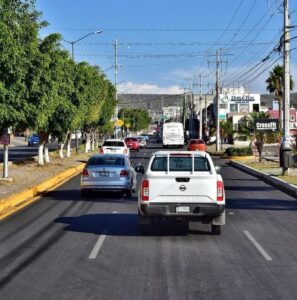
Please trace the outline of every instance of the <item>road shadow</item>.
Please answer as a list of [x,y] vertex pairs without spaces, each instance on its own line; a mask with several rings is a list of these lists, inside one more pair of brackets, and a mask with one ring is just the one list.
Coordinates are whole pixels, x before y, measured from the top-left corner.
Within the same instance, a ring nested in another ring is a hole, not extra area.
[[225,185],[225,190],[228,191],[248,191],[252,192],[257,191],[272,191],[277,190],[277,189],[273,187],[268,185],[266,186],[245,186],[235,185],[231,186]]
[[132,196],[124,195],[123,193],[117,192],[97,192],[93,191],[89,193],[86,195],[81,195],[81,191],[79,190],[54,190],[46,193],[43,196],[47,198],[52,198],[48,200],[61,201],[77,201],[98,202],[121,203],[121,202],[128,203],[128,202],[135,203],[137,202],[137,197],[135,192]]
[[207,235],[211,235],[211,232],[198,230],[189,230],[185,227],[171,220],[165,220],[159,223],[151,225],[149,232],[142,234],[138,225],[138,218],[137,214],[129,214],[115,213],[113,214],[92,214],[73,217],[61,217],[56,219],[55,222],[60,223],[67,224],[64,230],[75,232],[88,233],[99,235],[101,234],[115,236],[143,236],[141,235],[150,236],[185,236],[188,234]]
[[241,198],[227,198],[226,203],[226,208],[229,209],[236,209],[255,210],[276,211],[297,211],[297,201],[295,200],[290,200],[268,199],[263,199],[245,198],[239,197]]

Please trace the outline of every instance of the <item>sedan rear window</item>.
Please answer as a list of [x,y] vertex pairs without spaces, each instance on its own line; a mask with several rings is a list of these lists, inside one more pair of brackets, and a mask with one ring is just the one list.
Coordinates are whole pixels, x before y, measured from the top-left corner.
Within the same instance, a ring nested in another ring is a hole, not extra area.
[[88,166],[95,166],[93,165],[100,166],[123,166],[125,165],[125,161],[124,158],[120,157],[91,157],[88,162]]
[[[181,172],[186,171],[192,171],[192,157],[185,156],[183,157],[172,157],[172,155],[169,159],[169,171]],[[195,157],[194,160],[194,171],[210,171],[210,165],[207,158],[203,157]],[[151,170],[154,171],[167,171],[167,157],[165,156],[163,157],[155,157],[151,166]]]
[[125,142],[119,141],[105,141],[102,146],[110,146],[119,147],[123,147],[125,146],[124,143]]

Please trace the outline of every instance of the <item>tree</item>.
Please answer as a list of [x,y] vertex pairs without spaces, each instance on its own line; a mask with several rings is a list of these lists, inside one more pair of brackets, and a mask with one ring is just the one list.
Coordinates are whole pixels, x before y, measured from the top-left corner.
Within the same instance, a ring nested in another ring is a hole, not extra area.
[[65,74],[65,62],[68,58],[68,52],[60,49],[60,44],[61,36],[58,34],[51,34],[39,43],[39,49],[34,58],[34,63],[31,67],[29,80],[27,80],[28,93],[28,97],[30,108],[27,118],[29,126],[38,132],[39,138],[39,142],[38,161],[40,165],[44,164],[43,152],[45,147],[45,154],[46,162],[49,162],[48,150],[47,146],[50,133],[54,131],[53,116],[57,110],[61,108],[61,90],[64,86],[60,84],[64,82]]
[[231,121],[227,120],[228,121],[222,121],[220,125],[220,130],[221,130],[220,134],[221,138],[225,139],[226,140],[231,140],[233,137],[233,125]]
[[[282,126],[282,120],[283,92],[283,75],[284,73],[283,66],[279,65],[275,65],[273,69],[269,73],[269,77],[266,79],[267,89],[270,93],[274,93],[276,99],[277,99],[279,106],[279,128],[281,132]],[[291,76],[290,77],[290,90],[292,91],[294,87],[294,83]]]
[[29,108],[27,100],[27,91],[25,82],[26,78],[30,75],[29,68],[32,63],[32,59],[38,50],[38,30],[45,24],[39,21],[40,14],[34,9],[34,1],[28,0],[0,0],[0,38],[1,42],[0,51],[0,130],[12,126],[20,126],[27,123],[26,114]]

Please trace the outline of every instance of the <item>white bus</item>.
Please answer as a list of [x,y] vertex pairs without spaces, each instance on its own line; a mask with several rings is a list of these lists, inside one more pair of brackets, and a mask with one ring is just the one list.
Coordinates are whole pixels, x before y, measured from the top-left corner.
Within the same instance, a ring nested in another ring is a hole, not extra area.
[[169,123],[165,123],[163,124],[163,128],[162,137],[163,147],[166,148],[170,146],[174,146],[183,147],[184,145],[184,133],[183,124],[181,123],[175,122],[171,122]]

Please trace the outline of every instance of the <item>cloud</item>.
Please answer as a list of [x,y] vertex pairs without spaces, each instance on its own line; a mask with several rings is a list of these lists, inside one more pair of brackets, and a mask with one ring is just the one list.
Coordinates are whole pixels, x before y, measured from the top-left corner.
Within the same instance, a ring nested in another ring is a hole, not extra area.
[[117,89],[118,89],[118,93],[139,94],[180,94],[183,92],[182,91],[178,85],[174,85],[166,87],[159,87],[158,85],[146,83],[122,82],[124,83],[122,83],[118,84]]

